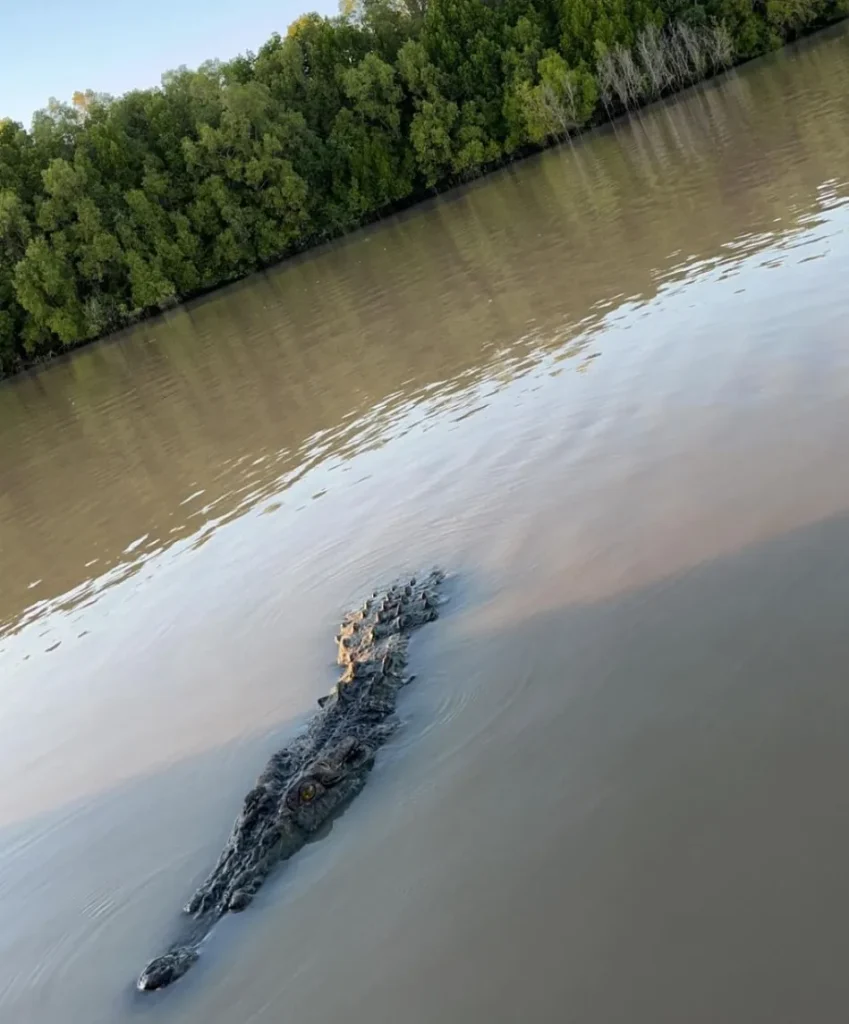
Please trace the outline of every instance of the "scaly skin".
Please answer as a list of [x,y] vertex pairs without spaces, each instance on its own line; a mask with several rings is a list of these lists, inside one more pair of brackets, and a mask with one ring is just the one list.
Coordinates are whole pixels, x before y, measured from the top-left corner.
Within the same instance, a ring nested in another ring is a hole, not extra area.
[[319,700],[320,708],[302,735],[273,756],[249,793],[214,869],[184,907],[190,919],[182,937],[165,952],[148,963],[136,983],[140,990],[162,989],[180,978],[198,958],[201,943],[217,920],[227,913],[245,909],[272,868],[298,851],[313,834],[363,788],[374,762],[375,752],[395,729],[394,713],[397,691],[404,685],[409,634],[415,629],[438,616],[437,591],[444,575],[436,569],[423,578],[395,584],[382,593],[375,592],[361,607],[345,617],[337,637],[339,663],[344,671],[332,692]]

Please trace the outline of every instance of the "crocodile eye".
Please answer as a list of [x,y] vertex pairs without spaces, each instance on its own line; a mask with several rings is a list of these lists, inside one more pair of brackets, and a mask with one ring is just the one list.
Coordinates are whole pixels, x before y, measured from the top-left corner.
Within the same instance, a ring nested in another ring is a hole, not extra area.
[[309,803],[314,800],[316,793],[316,788],[313,782],[304,782],[299,789],[299,798],[302,803]]

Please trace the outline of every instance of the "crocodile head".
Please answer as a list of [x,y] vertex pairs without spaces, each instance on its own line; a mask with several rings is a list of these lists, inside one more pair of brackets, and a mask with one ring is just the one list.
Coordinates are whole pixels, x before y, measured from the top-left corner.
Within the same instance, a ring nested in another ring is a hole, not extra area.
[[322,826],[339,807],[361,789],[374,762],[374,749],[350,735],[324,751],[293,781],[280,804],[278,824],[281,833],[296,831],[312,833]]
[[322,751],[290,784],[277,805],[275,818],[252,852],[249,864],[225,891],[221,901],[228,911],[242,911],[250,904],[263,879],[275,862],[288,859],[302,847],[309,836],[331,819],[336,810],[361,790],[374,760],[374,749],[350,735]]
[[142,972],[137,982],[138,990],[149,991],[166,987],[184,975],[197,959],[199,954],[196,945],[187,945],[174,948],[168,952],[150,961]]
[[[308,834],[314,832],[330,819],[339,807],[361,790],[374,760],[374,750],[359,739],[349,736],[324,749],[287,788],[278,806],[272,827],[263,833],[253,854],[250,867],[242,873],[223,897],[223,904],[232,910],[240,910],[248,905],[273,862],[288,858],[303,845]],[[138,989],[146,991],[163,988],[170,985],[188,971],[199,955],[198,945],[191,943],[176,946],[148,963],[137,981]],[[255,801],[250,795],[245,806],[252,810]],[[266,796],[269,792],[263,787],[258,787]]]

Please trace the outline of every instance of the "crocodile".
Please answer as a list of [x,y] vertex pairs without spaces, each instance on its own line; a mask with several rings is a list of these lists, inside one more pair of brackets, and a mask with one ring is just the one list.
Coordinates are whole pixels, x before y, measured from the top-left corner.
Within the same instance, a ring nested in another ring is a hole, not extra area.
[[204,938],[226,913],[244,911],[274,866],[294,855],[364,787],[378,748],[392,735],[398,723],[394,713],[399,689],[414,678],[406,675],[409,634],[438,617],[443,573],[436,568],[422,577],[412,577],[375,592],[344,618],[336,636],[337,660],[343,671],[332,691],[318,699],[319,708],[301,733],[285,748],[273,754],[245,800],[215,867],[184,907],[186,918],[180,937],[145,966],[136,983],[140,991],[162,989],[182,977],[198,959]]

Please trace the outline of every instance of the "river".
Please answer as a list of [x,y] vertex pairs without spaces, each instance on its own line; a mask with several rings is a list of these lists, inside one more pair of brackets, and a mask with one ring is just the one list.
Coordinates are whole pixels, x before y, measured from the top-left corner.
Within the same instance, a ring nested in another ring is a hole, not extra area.
[[[849,473],[849,33],[837,29],[549,152],[0,387],[0,1018],[22,1024],[254,1024],[542,1022],[678,1024],[844,1022],[849,995],[845,958],[849,849]],[[180,907],[213,864],[251,781],[335,680],[332,637],[342,612],[381,580],[434,563],[451,572],[445,616],[416,635],[411,654],[418,680],[401,697],[402,728],[382,751],[368,786],[322,841],[310,846],[269,880],[250,910],[217,926],[198,965],[172,990],[139,995],[133,978],[174,934]]]

